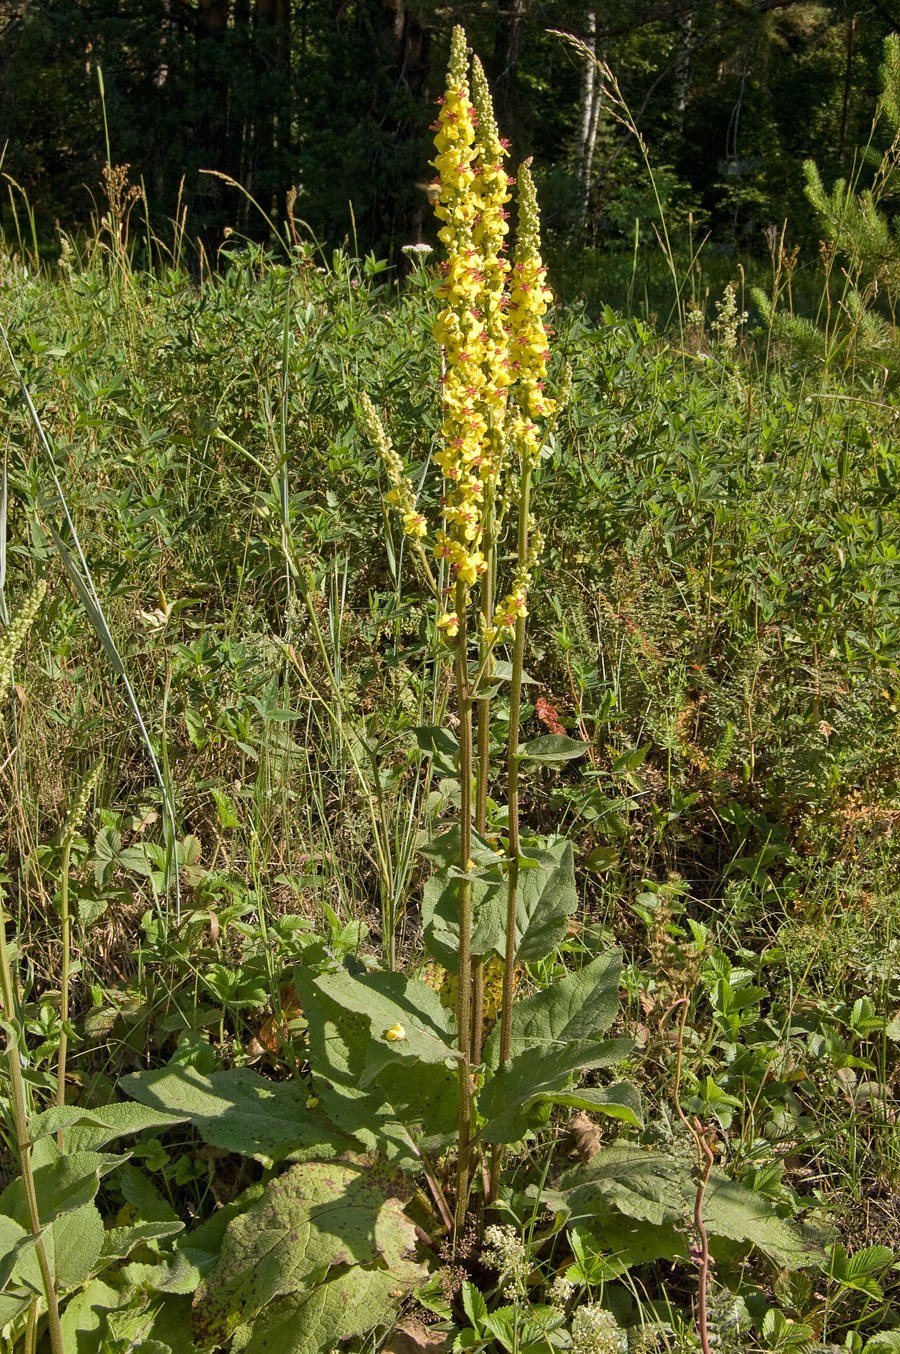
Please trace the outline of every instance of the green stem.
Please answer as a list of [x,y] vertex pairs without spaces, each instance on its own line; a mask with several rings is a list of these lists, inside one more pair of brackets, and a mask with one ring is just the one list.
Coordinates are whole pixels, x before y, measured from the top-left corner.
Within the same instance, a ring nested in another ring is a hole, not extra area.
[[6,912],[0,899],[0,991],[7,1030],[7,1058],[10,1082],[10,1096],[17,1153],[19,1160],[30,1229],[35,1239],[35,1251],[42,1278],[47,1305],[49,1333],[52,1354],[66,1354],[62,1336],[55,1280],[48,1258],[42,1234],[31,1156],[28,1115],[24,1083],[13,1023],[15,1016],[15,986],[6,937]]
[[[490,728],[491,702],[489,696],[477,701],[477,771],[474,819],[475,832],[483,836],[486,828],[490,753]],[[492,643],[484,637],[484,627],[491,625],[494,606],[494,584],[495,546],[493,537],[492,504],[488,504],[486,516],[485,541],[486,569],[482,583],[481,595],[482,633],[479,645],[479,669],[490,681]],[[484,1019],[484,961],[481,955],[475,957],[472,966],[472,1014],[471,1059],[474,1066],[481,1063]]]
[[[507,905],[505,929],[505,952],[500,1032],[499,1066],[503,1066],[510,1056],[516,958],[516,932],[520,847],[519,824],[519,741],[527,616],[521,614],[517,617],[513,648],[507,754],[508,850]],[[520,485],[517,556],[521,567],[528,558],[531,475],[531,467],[526,461],[522,468]],[[494,1150],[491,1166],[491,1197],[496,1198],[502,1160],[502,1147]]]
[[463,875],[460,881],[459,898],[458,986],[457,1017],[459,1047],[459,1103],[457,1189],[455,1223],[457,1238],[462,1234],[467,1210],[471,1170],[472,1099],[470,1069],[471,1029],[471,948],[472,902],[471,864],[473,799],[472,790],[472,704],[468,688],[467,609],[466,585],[457,580],[455,604],[459,627],[455,659],[455,669],[459,722],[461,804],[460,809],[460,848],[459,865]]
[[[67,832],[62,855],[60,890],[60,913],[62,950],[60,992],[60,1030],[58,1055],[56,1104],[62,1108],[65,1104],[65,1085],[68,1037],[66,1028],[69,1018],[71,943],[71,921],[69,905],[69,874],[72,842],[71,834]],[[57,1134],[57,1145],[60,1152],[64,1151],[64,1133],[61,1127]]]

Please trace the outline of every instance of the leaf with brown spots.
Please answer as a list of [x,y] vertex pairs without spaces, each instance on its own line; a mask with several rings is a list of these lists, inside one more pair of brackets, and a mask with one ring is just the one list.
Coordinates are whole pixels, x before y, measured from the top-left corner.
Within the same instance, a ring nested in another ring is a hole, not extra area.
[[397,1178],[371,1167],[337,1162],[310,1162],[293,1167],[268,1185],[264,1193],[228,1224],[217,1263],[195,1295],[193,1322],[195,1341],[199,1349],[212,1350],[225,1343],[238,1328],[264,1329],[279,1325],[278,1311],[291,1309],[293,1323],[299,1330],[301,1306],[319,1327],[322,1310],[345,1310],[346,1296],[335,1305],[333,1285],[348,1272],[356,1276],[357,1287],[371,1289],[373,1275],[388,1280],[387,1285],[373,1284],[380,1294],[371,1325],[378,1324],[394,1290],[404,1296],[419,1269],[405,1258],[415,1243],[415,1228],[403,1213],[401,1199],[396,1196]]

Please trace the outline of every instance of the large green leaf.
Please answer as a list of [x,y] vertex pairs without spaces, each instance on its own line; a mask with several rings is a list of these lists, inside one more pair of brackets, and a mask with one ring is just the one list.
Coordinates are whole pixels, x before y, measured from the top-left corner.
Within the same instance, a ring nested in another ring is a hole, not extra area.
[[314,1148],[321,1154],[339,1154],[347,1145],[322,1116],[307,1105],[308,1092],[295,1083],[275,1083],[248,1069],[233,1069],[205,1075],[192,1067],[171,1062],[167,1067],[150,1072],[129,1074],[120,1081],[123,1089],[143,1104],[190,1120],[207,1143],[267,1162],[282,1160],[299,1149]]
[[[415,1243],[415,1228],[402,1212],[404,1181],[384,1168],[343,1163],[308,1162],[294,1167],[268,1185],[262,1196],[228,1222],[217,1263],[198,1289],[194,1305],[194,1336],[200,1349],[214,1349],[248,1326],[260,1348],[257,1319],[266,1312],[263,1327],[274,1319],[269,1309],[279,1299],[290,1298],[302,1304],[336,1271],[352,1273],[357,1285],[365,1285],[364,1275],[370,1271],[389,1272],[405,1293],[409,1281],[421,1272],[405,1258]],[[339,1329],[330,1331],[332,1345],[340,1338]],[[377,1313],[364,1329],[378,1323]]]
[[[532,1049],[547,1049],[550,1045],[578,1042],[595,1038],[606,1031],[613,1022],[619,1007],[619,981],[622,959],[614,953],[596,959],[547,988],[516,1001],[513,1010],[511,1049],[513,1055]],[[485,1046],[485,1060],[488,1066],[496,1067],[499,1054],[499,1026],[495,1026]]]
[[[419,1063],[400,1056],[383,1061],[384,1037],[373,1038],[371,1017],[359,1009],[348,1009],[306,969],[299,965],[295,971],[295,983],[308,1020],[309,1055],[314,1088],[332,1122],[368,1149],[418,1168],[418,1157],[412,1144],[421,1137],[437,1149],[451,1140],[456,1126],[458,1098],[458,1075],[449,1061]],[[439,1017],[431,1005],[434,1022],[453,1020],[444,1013]],[[441,1028],[440,1024],[425,1025],[425,1034]],[[435,994],[429,990],[428,1002],[440,1005]],[[383,1037],[383,1012],[376,1030]]]
[[408,1262],[399,1271],[354,1267],[330,1277],[306,1297],[294,1295],[276,1300],[250,1325],[236,1332],[231,1348],[234,1354],[251,1354],[264,1349],[266,1354],[329,1354],[354,1337],[361,1336],[392,1321],[404,1295],[421,1281],[421,1270]]
[[583,756],[589,751],[590,744],[583,741],[573,739],[565,735],[547,734],[526,742],[519,750],[520,760],[549,765],[558,765]]
[[685,1189],[693,1186],[692,1161],[676,1153],[666,1153],[632,1144],[617,1144],[597,1154],[589,1166],[564,1174],[558,1188],[574,1218],[590,1217],[608,1207],[636,1221],[659,1225],[680,1223],[690,1216],[685,1210]]
[[[34,1181],[41,1224],[45,1228],[59,1216],[82,1208],[93,1200],[98,1190],[101,1177],[126,1158],[91,1152],[78,1152],[59,1156],[51,1139],[45,1139],[41,1144],[43,1160],[35,1153]],[[23,1227],[30,1231],[29,1217],[22,1178],[12,1182],[0,1195],[0,1212],[11,1216]]]
[[113,1288],[101,1278],[95,1278],[68,1302],[61,1316],[61,1326],[66,1354],[96,1354],[100,1350],[103,1334],[106,1327],[106,1314],[128,1301],[129,1295],[120,1289]]
[[[525,850],[521,859],[529,864],[529,869],[520,866],[517,903],[515,947],[516,960],[521,963],[533,963],[551,954],[566,935],[569,916],[577,909],[578,899],[574,874],[574,854],[571,842],[560,841],[545,849]],[[497,951],[502,959],[506,955],[505,936]]]
[[[577,909],[578,899],[574,875],[574,858],[571,843],[562,841],[545,848],[526,848],[521,855],[518,880],[515,946],[518,962],[533,963],[553,952],[566,935],[569,916]],[[495,953],[502,959],[506,951],[507,880],[499,856],[476,846],[472,851],[476,870],[472,878],[472,954],[477,956]],[[460,876],[454,860],[426,882],[422,904],[424,937],[428,949],[448,971],[456,972],[459,937],[458,925]],[[439,841],[456,842],[456,833],[449,833]]]
[[[459,869],[460,847],[459,828],[455,827],[430,843],[421,853],[438,863],[440,868],[426,881],[422,901],[423,938],[430,953],[450,972],[457,972],[458,943],[459,889],[462,877]],[[485,955],[501,947],[505,922],[507,887],[502,867],[503,859],[486,843],[476,835],[472,843],[471,858],[475,868],[471,876],[472,894],[472,923],[471,950],[474,955]]]
[[633,1127],[641,1127],[642,1121],[640,1097],[635,1087],[627,1082],[619,1082],[607,1087],[586,1087],[573,1090],[543,1093],[536,1099],[540,1102],[584,1110],[616,1119]]
[[711,1174],[704,1196],[703,1219],[710,1236],[754,1245],[780,1267],[795,1268],[817,1264],[822,1252],[819,1245],[786,1220],[779,1216],[770,1200],[714,1169]]
[[609,1066],[627,1057],[634,1045],[630,1039],[606,1040],[590,1040],[568,1045],[562,1044],[542,1050],[529,1048],[518,1054],[488,1078],[478,1098],[478,1111],[488,1122],[482,1130],[483,1140],[493,1143],[517,1142],[531,1126],[533,1108],[540,1103],[551,1102],[566,1090],[575,1074],[581,1071]]
[[104,1238],[103,1222],[98,1209],[92,1202],[60,1215],[44,1233],[49,1262],[54,1269],[60,1290],[66,1291],[77,1287],[89,1277],[100,1259]]
[[35,1116],[30,1125],[31,1142],[65,1129],[64,1144],[68,1153],[81,1150],[96,1150],[119,1137],[151,1130],[159,1130],[185,1122],[188,1116],[168,1113],[129,1102],[121,1102],[87,1110],[72,1106],[55,1107]]
[[424,983],[395,972],[380,971],[356,976],[344,970],[323,974],[315,979],[316,988],[346,1011],[366,1016],[369,1021],[370,1042],[360,1084],[363,1089],[384,1069],[405,1064],[441,1063],[459,1057],[453,1046],[453,1024],[451,1015],[441,1004],[438,994]]
[[25,1312],[30,1304],[35,1292],[41,1292],[43,1287],[41,1274],[34,1248],[34,1239],[28,1229],[10,1217],[0,1214],[0,1268],[2,1272],[2,1290],[0,1294],[0,1329]]
[[[677,1151],[664,1153],[630,1144],[618,1144],[601,1152],[587,1168],[580,1168],[563,1176],[557,1191],[573,1218],[590,1218],[592,1227],[603,1236],[606,1218],[611,1212],[661,1231],[658,1240],[663,1247],[670,1244],[672,1228],[688,1226],[697,1200],[693,1158]],[[794,1225],[779,1216],[771,1201],[713,1169],[704,1194],[703,1217],[714,1255],[730,1243],[756,1247],[777,1265],[794,1268],[818,1263],[822,1248]],[[632,1244],[641,1250],[636,1234]]]
[[442,776],[458,776],[459,739],[452,732],[440,726],[418,726],[412,730],[419,750],[432,758],[436,772]]

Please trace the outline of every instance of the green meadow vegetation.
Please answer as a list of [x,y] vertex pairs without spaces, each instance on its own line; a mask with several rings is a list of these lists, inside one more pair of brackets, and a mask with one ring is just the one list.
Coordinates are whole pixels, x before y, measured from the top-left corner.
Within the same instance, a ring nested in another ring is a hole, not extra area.
[[[230,234],[214,271],[192,272],[189,241],[146,234],[124,171],[107,168],[107,202],[91,238],[62,238],[58,262],[45,266],[24,234],[0,244],[3,409],[0,550],[2,1144],[0,1346],[4,1354],[331,1354],[758,1351],[887,1354],[900,1350],[900,571],[896,293],[900,247],[883,213],[896,161],[890,148],[868,193],[805,173],[822,232],[813,315],[794,313],[794,257],[773,237],[771,271],[750,291],[738,270],[709,296],[702,249],[682,264],[662,239],[668,321],[547,296],[529,168],[518,169],[508,272],[498,246],[508,189],[485,83],[458,29],[437,132],[443,255],[413,253],[402,281],[382,259],[326,251],[289,227],[267,247]],[[881,116],[900,128],[900,44],[887,43]],[[464,345],[469,316],[483,337],[474,362]]]

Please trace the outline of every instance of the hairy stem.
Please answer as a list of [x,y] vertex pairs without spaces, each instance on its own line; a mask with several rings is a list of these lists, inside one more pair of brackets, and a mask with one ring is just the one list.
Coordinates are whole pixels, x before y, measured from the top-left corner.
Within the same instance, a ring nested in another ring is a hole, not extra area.
[[[477,771],[475,795],[474,824],[476,833],[483,835],[486,830],[488,786],[490,766],[490,726],[491,702],[489,696],[478,700],[477,715]],[[494,606],[494,579],[495,557],[492,509],[489,505],[487,516],[485,557],[487,566],[481,586],[481,612],[483,624],[479,647],[479,672],[490,683],[492,643],[485,636],[485,628],[491,624]],[[476,1067],[481,1061],[484,1018],[484,961],[481,955],[474,957],[472,965],[472,1020],[471,1059]]]
[[468,684],[467,621],[467,600],[465,583],[457,581],[455,603],[459,626],[455,660],[455,670],[459,723],[461,805],[460,810],[460,850],[459,925],[457,1023],[460,1055],[457,1187],[455,1222],[457,1237],[461,1235],[466,1218],[471,1171],[472,1095],[471,1091],[470,1058],[472,1030],[471,971],[472,882],[471,877],[473,794],[472,704]]
[[6,938],[6,913],[0,894],[0,992],[6,1026],[7,1046],[6,1052],[10,1082],[10,1099],[15,1137],[31,1233],[35,1238],[35,1252],[42,1278],[47,1305],[50,1342],[52,1354],[66,1354],[63,1342],[55,1280],[48,1258],[42,1234],[32,1162],[27,1103],[19,1053],[13,1025],[15,1018],[15,984]]
[[[513,649],[507,753],[508,853],[507,904],[505,928],[505,950],[500,1033],[499,1066],[503,1067],[510,1055],[516,957],[516,930],[520,849],[519,830],[519,743],[527,616],[521,614],[517,617]],[[520,486],[517,555],[520,566],[528,559],[531,474],[531,466],[526,461],[522,467]],[[491,1199],[496,1197],[502,1163],[502,1149],[499,1145],[494,1149],[491,1165]]]

